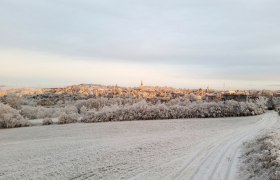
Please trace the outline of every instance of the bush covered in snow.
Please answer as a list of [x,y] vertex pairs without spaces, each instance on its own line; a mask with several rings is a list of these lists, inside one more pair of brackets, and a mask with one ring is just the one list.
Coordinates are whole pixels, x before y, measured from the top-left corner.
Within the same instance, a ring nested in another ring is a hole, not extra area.
[[64,111],[59,117],[58,122],[59,124],[63,124],[74,123],[78,122],[79,118],[78,109],[74,106],[68,106],[66,107],[65,107],[63,111]]
[[49,125],[53,124],[53,122],[51,118],[45,118],[43,121],[43,125]]
[[141,101],[143,99],[125,98],[106,98],[103,97],[99,98],[93,98],[86,100],[78,100],[75,104],[75,105],[78,110],[78,112],[81,112],[81,108],[83,107],[89,110],[91,110],[93,109],[98,111],[99,110],[106,106],[121,105],[129,104],[131,105]]
[[276,111],[280,113],[280,97],[273,97],[271,102],[273,107]]
[[142,120],[165,119],[194,118],[207,118],[239,116],[245,116],[262,114],[265,110],[261,106],[254,103],[249,103],[232,101],[220,102],[206,102],[198,101],[191,103],[181,103],[181,101],[174,102],[165,104],[165,103],[152,104],[148,103],[144,100],[143,101],[130,105],[131,104],[122,105],[104,106],[100,111],[92,112],[87,113],[81,120],[83,122],[97,122],[112,121],[135,120]]
[[29,124],[27,120],[22,117],[18,111],[14,109],[7,105],[0,103],[0,128],[12,128],[17,127],[28,126]]
[[30,119],[37,119],[50,118],[54,118],[59,116],[61,112],[61,108],[48,108],[40,106],[38,107],[27,106],[23,106],[20,112],[22,116],[27,118]]
[[63,113],[59,116],[58,123],[59,124],[63,124],[74,123],[78,122],[79,116],[77,114],[73,113],[69,114]]
[[261,106],[263,109],[267,109],[268,108],[269,98],[268,98],[264,96],[260,96],[257,100],[254,101],[257,105]]
[[21,109],[21,101],[22,103],[21,97],[20,97],[17,95],[13,93],[10,94],[9,94],[4,98],[4,102],[5,102],[11,107],[18,110]]
[[266,180],[280,180],[280,132],[271,132],[260,136],[255,139],[244,144],[244,150],[242,156],[241,155],[242,161],[241,172],[240,177],[243,179]]

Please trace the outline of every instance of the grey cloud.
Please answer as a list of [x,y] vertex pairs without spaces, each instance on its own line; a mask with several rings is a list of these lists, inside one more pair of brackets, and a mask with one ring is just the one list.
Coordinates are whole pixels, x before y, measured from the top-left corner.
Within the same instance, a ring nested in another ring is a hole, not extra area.
[[[250,0],[246,1],[236,0],[192,0],[188,1],[182,0],[171,1],[167,0],[122,0],[118,1],[110,0],[86,0],[82,1],[74,0],[52,0],[46,1],[24,0],[20,1],[12,0],[1,0],[0,5],[0,23],[4,26],[0,28],[0,48],[17,48],[70,56],[105,59],[138,63],[169,64],[175,64],[185,66],[198,65],[209,70],[205,74],[233,79],[253,79],[263,73],[265,78],[271,77],[276,80],[280,73],[274,67],[280,66],[280,37],[279,33],[280,29],[279,17],[280,13],[278,9],[280,2],[275,0]],[[272,73],[272,69],[277,71]]]

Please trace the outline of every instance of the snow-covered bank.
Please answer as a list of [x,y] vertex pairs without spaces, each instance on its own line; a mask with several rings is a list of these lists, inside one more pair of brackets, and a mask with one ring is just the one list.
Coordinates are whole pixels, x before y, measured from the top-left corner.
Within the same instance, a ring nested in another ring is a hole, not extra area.
[[217,177],[227,177],[234,178],[239,147],[246,138],[253,136],[261,130],[267,128],[274,126],[278,121],[278,115],[272,111],[263,115],[246,117],[230,118],[202,119],[193,119],[150,121],[112,122],[107,123],[87,124],[80,123],[56,126],[38,126],[15,129],[4,129],[0,131],[0,179],[114,179],[192,179],[199,179],[207,177],[212,177],[212,179],[220,179]]
[[245,179],[264,180],[262,179],[273,180],[280,180],[280,129],[277,129],[271,132],[267,132],[250,141],[245,143],[242,156],[241,173],[240,178]]

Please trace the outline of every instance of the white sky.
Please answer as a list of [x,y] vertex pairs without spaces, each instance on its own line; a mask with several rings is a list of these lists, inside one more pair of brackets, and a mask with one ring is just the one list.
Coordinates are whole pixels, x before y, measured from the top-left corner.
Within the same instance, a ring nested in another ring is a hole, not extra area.
[[280,89],[280,40],[279,1],[273,0],[249,0],[245,1],[237,0],[176,0],[172,1],[164,0],[121,0],[117,1],[109,0],[47,0],[43,1],[29,0],[1,0],[0,5],[0,85],[39,87],[50,87],[84,83],[94,83],[110,85],[117,84],[124,86],[138,86],[142,79],[146,85],[155,85],[194,88],[209,86],[222,89],[225,82],[226,88],[235,89]]

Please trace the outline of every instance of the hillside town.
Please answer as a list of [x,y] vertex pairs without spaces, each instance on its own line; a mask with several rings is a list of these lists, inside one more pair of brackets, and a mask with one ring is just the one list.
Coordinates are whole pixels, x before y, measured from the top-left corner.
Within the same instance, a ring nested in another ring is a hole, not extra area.
[[242,102],[247,102],[251,100],[257,100],[260,96],[271,97],[280,97],[280,91],[258,90],[243,90],[245,91],[237,90],[230,90],[224,91],[211,89],[210,87],[197,89],[184,89],[168,87],[150,86],[145,86],[142,81],[139,87],[121,87],[117,85],[112,86],[108,86],[92,84],[84,84],[69,86],[61,88],[40,88],[36,89],[22,88],[6,88],[4,87],[0,88],[0,97],[4,97],[10,94],[14,94],[18,96],[23,96],[27,98],[37,100],[39,105],[43,106],[47,106],[55,104],[60,101],[61,103],[74,101],[79,100],[102,97],[105,98],[142,98],[149,102],[156,103],[159,101],[162,102],[167,102],[173,99],[182,98],[187,98],[192,101],[201,100],[209,102],[214,102],[230,100],[234,100]]

